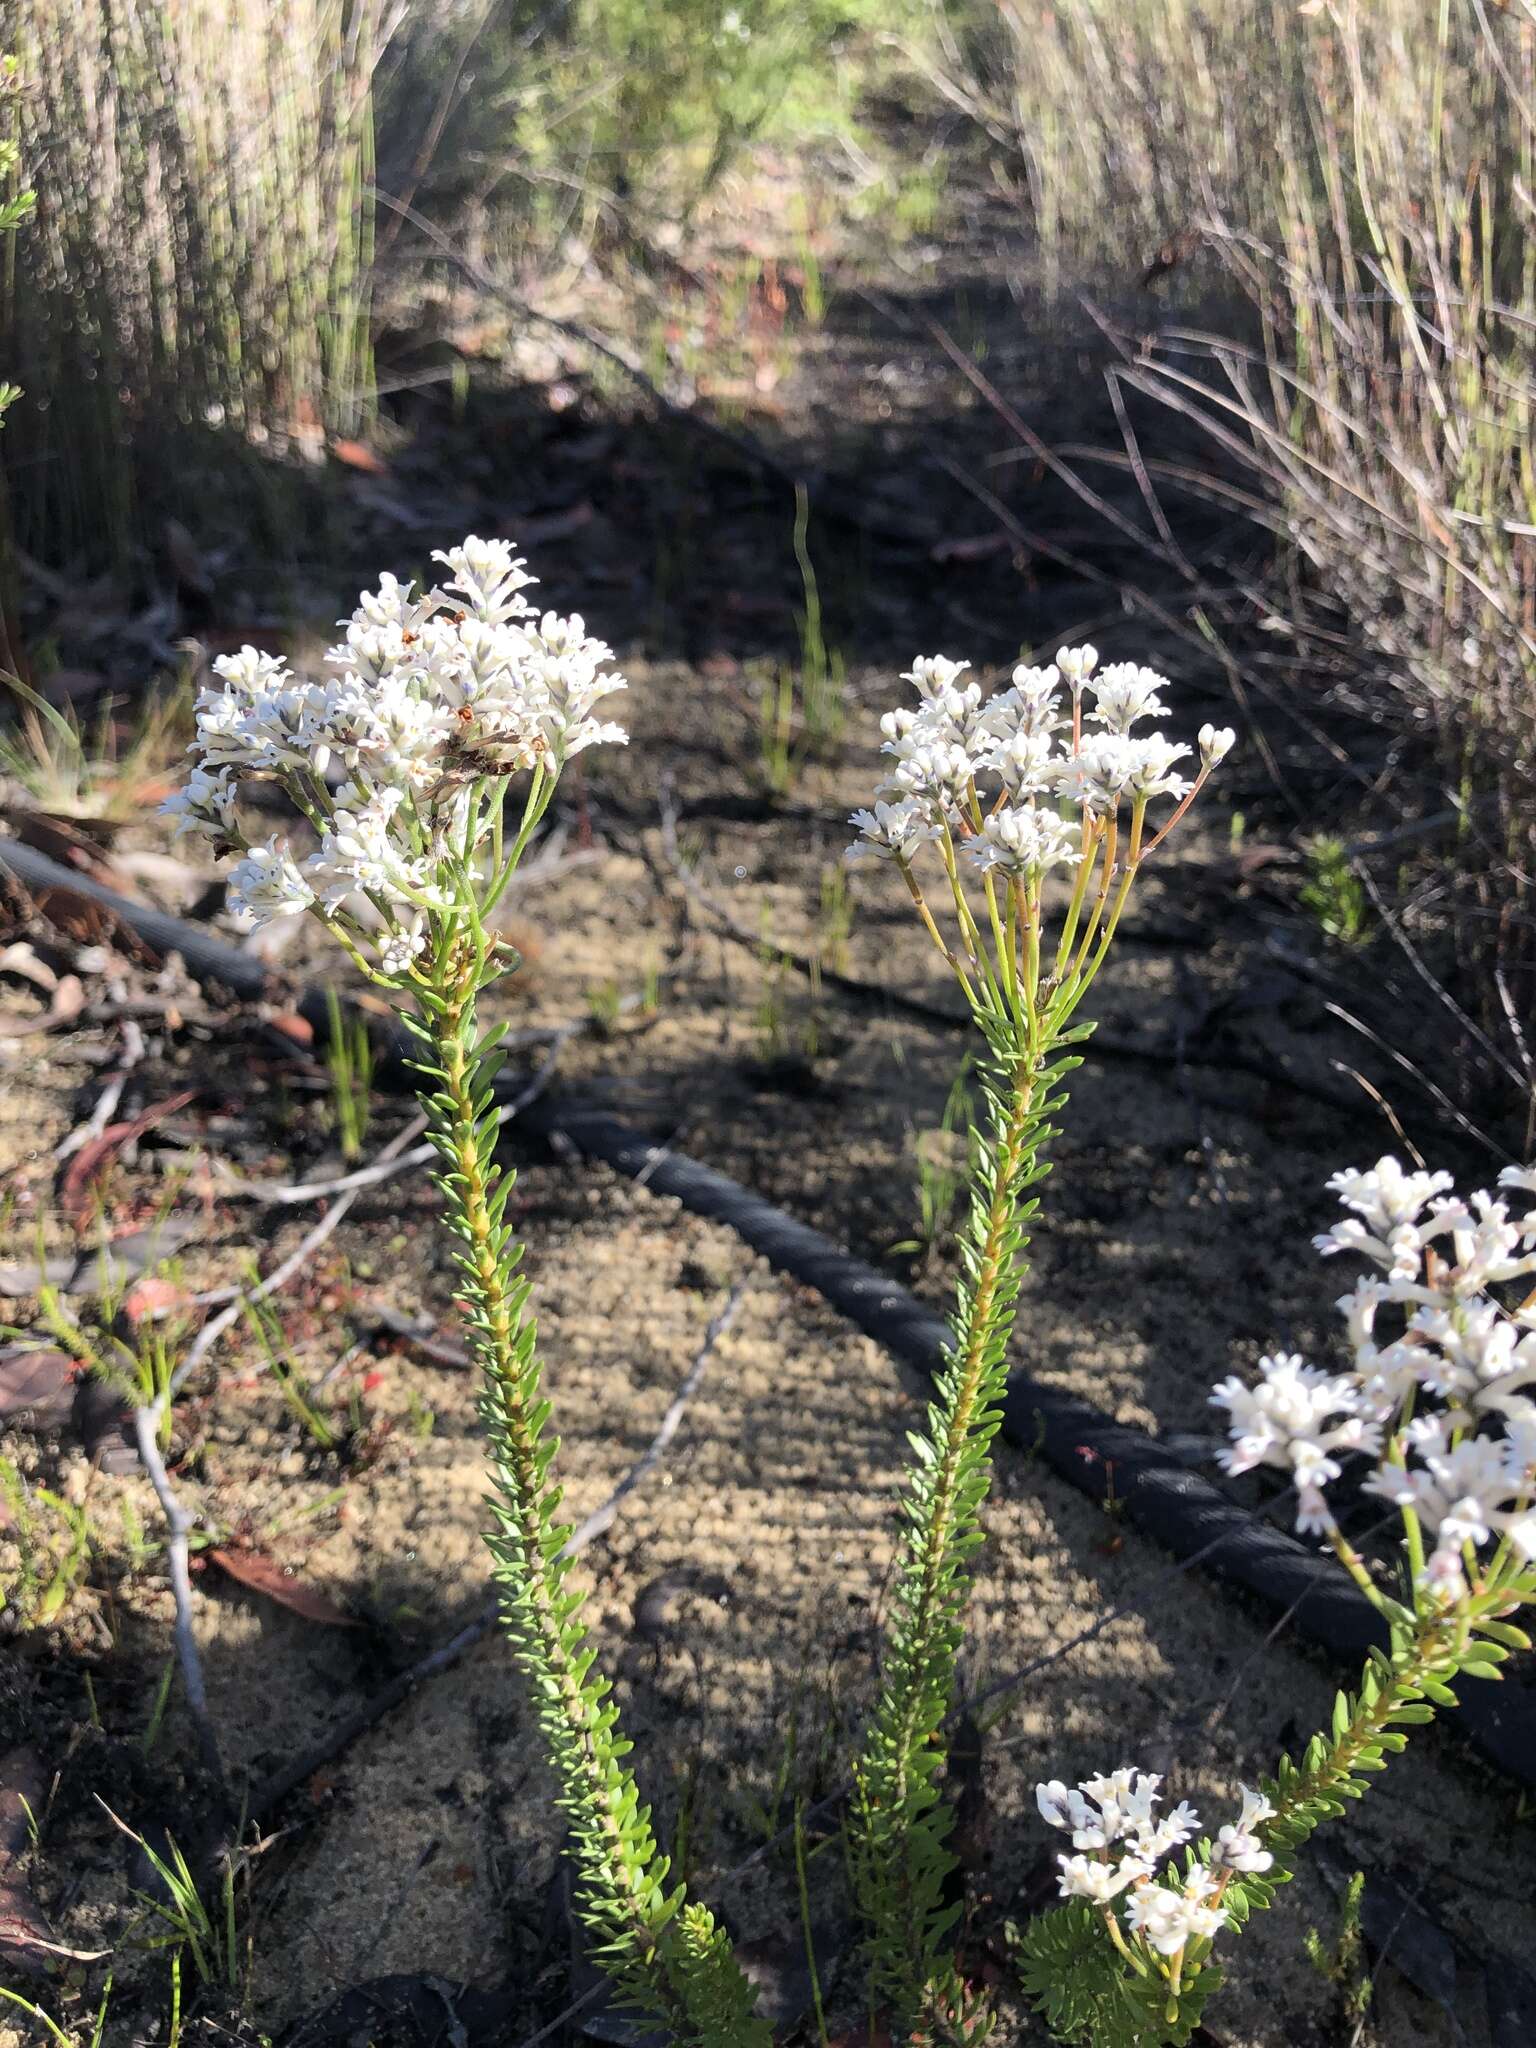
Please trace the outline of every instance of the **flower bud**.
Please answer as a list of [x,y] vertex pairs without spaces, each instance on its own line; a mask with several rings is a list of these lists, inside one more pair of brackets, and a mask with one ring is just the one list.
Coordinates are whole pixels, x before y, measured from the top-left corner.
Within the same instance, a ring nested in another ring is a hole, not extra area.
[[1098,663],[1098,650],[1089,643],[1074,648],[1064,647],[1057,650],[1056,665],[1075,693],[1081,689],[1093,672]]
[[1198,741],[1202,769],[1208,772],[1222,761],[1235,743],[1235,732],[1230,728],[1217,728],[1208,723],[1199,728]]

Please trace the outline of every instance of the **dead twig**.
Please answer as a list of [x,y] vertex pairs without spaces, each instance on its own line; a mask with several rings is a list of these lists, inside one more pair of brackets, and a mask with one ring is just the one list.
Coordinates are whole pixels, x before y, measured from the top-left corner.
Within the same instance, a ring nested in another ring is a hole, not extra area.
[[[188,1538],[195,1521],[173,1490],[159,1447],[158,1433],[177,1393],[208,1356],[216,1342],[252,1304],[278,1291],[311,1262],[314,1253],[343,1220],[363,1188],[412,1163],[420,1164],[433,1154],[430,1145],[408,1155],[404,1150],[425,1125],[426,1119],[418,1116],[388,1143],[363,1182],[349,1186],[286,1259],[257,1285],[242,1291],[201,1330],[157,1400],[135,1410],[134,1427],[140,1460],[155,1491],[168,1527],[167,1559],[176,1612],[174,1647],[187,1701],[206,1764],[227,1801],[227,1782],[207,1703],[206,1689],[194,1629]],[[498,1113],[505,1125],[545,1089],[565,1040],[561,1037],[526,1088]]]
[[109,1076],[89,1118],[70,1132],[55,1150],[55,1160],[62,1163],[88,1144],[101,1137],[115,1116],[126,1083],[133,1070],[144,1058],[145,1041],[137,1023],[131,1017],[121,1020],[122,1054],[117,1065]]
[[135,1410],[134,1422],[139,1458],[159,1501],[167,1526],[167,1561],[175,1608],[174,1647],[186,1699],[204,1762],[217,1787],[223,1805],[228,1808],[228,1785],[217,1737],[209,1711],[202,1667],[194,1630],[188,1539],[194,1522],[171,1485],[158,1442],[160,1411],[158,1402]]
[[560,1554],[572,1558],[611,1527],[626,1496],[641,1484],[664,1456],[679,1427],[719,1340],[732,1326],[741,1303],[745,1282],[737,1281],[723,1306],[707,1327],[703,1342],[686,1376],[665,1413],[650,1444],[625,1475],[608,1499],[578,1525]]

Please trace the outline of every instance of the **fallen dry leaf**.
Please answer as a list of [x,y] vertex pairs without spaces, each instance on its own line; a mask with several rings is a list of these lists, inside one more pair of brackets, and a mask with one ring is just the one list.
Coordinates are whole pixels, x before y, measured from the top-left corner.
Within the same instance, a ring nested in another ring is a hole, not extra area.
[[125,894],[134,893],[113,872],[104,855],[119,827],[114,821],[103,818],[78,818],[18,805],[7,805],[4,814],[17,840],[62,865],[88,874],[106,886],[118,888]]
[[50,1926],[15,1867],[30,1841],[35,1817],[41,1814],[47,1792],[42,1763],[34,1750],[24,1744],[0,1755],[0,1961],[26,1976],[45,1977],[55,1974],[52,1959],[99,1961],[101,1952],[84,1952],[64,1947],[53,1941]]
[[[69,1420],[74,1405],[77,1361],[57,1349],[16,1344],[0,1348],[0,1420],[38,1429],[60,1425]],[[3,1812],[3,1787],[0,1787],[0,1812]]]
[[333,458],[345,466],[375,476],[384,476],[390,474],[388,464],[379,454],[360,441],[354,439],[338,438],[331,441],[330,450]]
[[276,1561],[257,1551],[210,1548],[205,1554],[230,1577],[247,1589],[265,1595],[304,1619],[321,1625],[352,1628],[360,1625],[356,1618],[348,1615],[325,1594],[286,1573]]
[[[82,946],[110,945],[131,959],[158,966],[160,957],[135,933],[127,922],[110,907],[66,885],[50,884],[30,891],[36,910],[69,939]],[[98,878],[127,897],[135,894],[121,879],[106,873]]]
[[144,1133],[164,1118],[192,1102],[198,1091],[194,1088],[178,1092],[125,1121],[108,1126],[99,1137],[87,1143],[71,1160],[60,1183],[59,1202],[62,1210],[77,1232],[83,1232],[93,1215],[88,1193],[96,1177],[124,1145]]
[[308,1020],[296,1011],[269,1012],[264,1020],[268,1028],[294,1044],[307,1049],[315,1043],[315,1029]]

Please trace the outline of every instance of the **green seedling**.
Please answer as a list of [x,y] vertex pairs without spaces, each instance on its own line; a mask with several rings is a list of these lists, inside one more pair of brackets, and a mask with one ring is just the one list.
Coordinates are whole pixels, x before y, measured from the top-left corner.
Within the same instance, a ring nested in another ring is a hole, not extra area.
[[295,1359],[280,1320],[268,1302],[247,1297],[242,1302],[242,1315],[260,1346],[266,1365],[272,1374],[287,1407],[320,1450],[327,1453],[335,1451],[339,1440],[337,1430],[315,1405],[307,1379]]
[[1348,946],[1360,945],[1368,934],[1368,901],[1365,888],[1343,842],[1336,837],[1321,835],[1313,839],[1307,849],[1308,878],[1301,891],[1301,901],[1327,935]]
[[326,990],[328,1033],[325,1062],[330,1081],[331,1122],[344,1160],[351,1165],[361,1157],[372,1112],[371,1088],[374,1071],[374,1053],[365,1018],[360,1015],[345,1016],[335,989]]
[[46,1627],[58,1619],[83,1583],[91,1558],[91,1531],[86,1511],[50,1489],[29,1485],[13,1460],[0,1455],[0,1557],[9,1552],[10,1562],[0,1581],[0,1611],[9,1611],[22,1630]]

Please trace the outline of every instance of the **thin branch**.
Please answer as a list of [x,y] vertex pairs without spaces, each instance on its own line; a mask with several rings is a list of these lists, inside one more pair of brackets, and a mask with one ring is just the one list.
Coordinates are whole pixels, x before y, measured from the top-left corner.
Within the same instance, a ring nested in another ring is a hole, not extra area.
[[[323,1181],[292,1183],[231,1179],[219,1188],[220,1198],[255,1200],[274,1207],[293,1206],[338,1195],[351,1195],[429,1163],[439,1155],[430,1142],[406,1152],[399,1150],[427,1127],[428,1117],[420,1114],[413,1118],[371,1164]],[[497,1112],[500,1123],[508,1123],[544,1091],[555,1071],[562,1051],[572,1038],[591,1028],[588,1019],[559,1026],[552,1035],[548,1052],[525,1089]]]
[[204,1678],[193,1626],[188,1537],[194,1521],[173,1490],[156,1437],[161,1412],[158,1403],[136,1409],[134,1423],[139,1457],[162,1508],[167,1527],[167,1560],[175,1607],[174,1645],[188,1706],[205,1764],[218,1787],[224,1805],[228,1805],[228,1786],[219,1745],[208,1708]]
[[[364,1187],[431,1155],[431,1147],[406,1155],[405,1149],[423,1126],[424,1119],[414,1119],[383,1147],[373,1168],[353,1181],[283,1262],[255,1286],[242,1291],[204,1327],[156,1400],[134,1410],[134,1427],[139,1456],[160,1503],[168,1530],[167,1558],[176,1612],[174,1647],[188,1705],[207,1766],[227,1799],[227,1781],[207,1702],[206,1689],[194,1631],[188,1540],[194,1521],[173,1490],[159,1447],[158,1433],[177,1393],[208,1356],[214,1345],[250,1305],[278,1291],[311,1263],[314,1253],[343,1220]],[[544,1090],[572,1027],[557,1039],[539,1070],[518,1096],[499,1110],[499,1120],[505,1125]]]
[[649,1446],[631,1467],[609,1498],[579,1524],[563,1547],[561,1555],[568,1558],[575,1556],[611,1527],[626,1496],[641,1484],[664,1456],[701,1381],[715,1347],[733,1323],[742,1299],[745,1281],[737,1281],[724,1305],[708,1325],[702,1344],[689,1371],[663,1417]]

